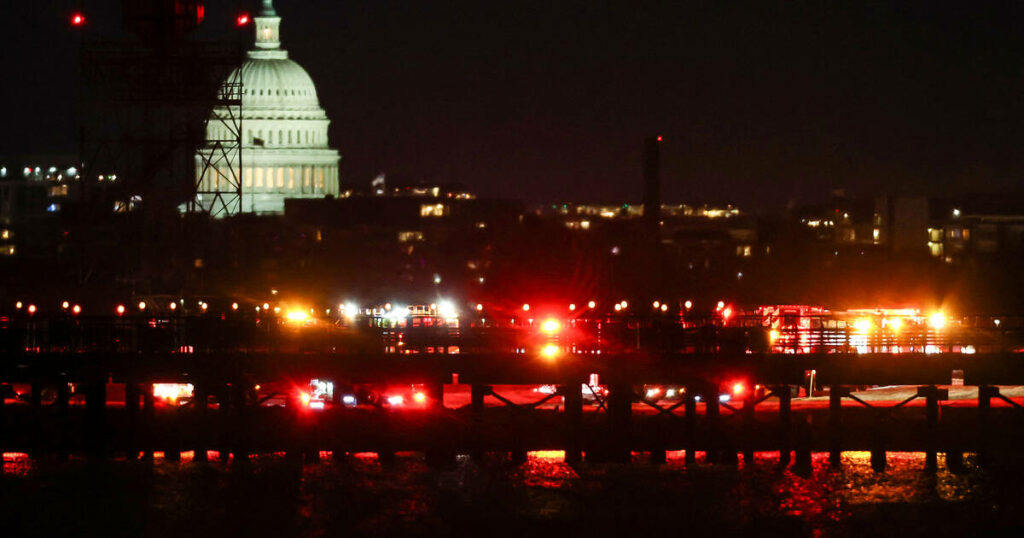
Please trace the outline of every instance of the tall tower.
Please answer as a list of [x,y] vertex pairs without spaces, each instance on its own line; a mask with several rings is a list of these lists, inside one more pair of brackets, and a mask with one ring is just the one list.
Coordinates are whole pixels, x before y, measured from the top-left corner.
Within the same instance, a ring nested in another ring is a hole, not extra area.
[[660,182],[660,169],[659,152],[662,136],[654,136],[645,139],[644,148],[643,177],[644,181],[643,214],[645,230],[657,244],[660,238],[661,203]]

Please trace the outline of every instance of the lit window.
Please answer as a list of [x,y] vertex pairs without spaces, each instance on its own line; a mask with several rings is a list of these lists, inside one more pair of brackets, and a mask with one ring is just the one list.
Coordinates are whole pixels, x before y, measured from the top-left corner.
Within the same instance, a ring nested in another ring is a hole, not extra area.
[[438,203],[440,204],[423,204],[420,211],[421,217],[444,217],[448,214],[447,205]]
[[399,231],[398,234],[398,241],[401,243],[416,242],[423,241],[424,237],[423,233],[420,231]]

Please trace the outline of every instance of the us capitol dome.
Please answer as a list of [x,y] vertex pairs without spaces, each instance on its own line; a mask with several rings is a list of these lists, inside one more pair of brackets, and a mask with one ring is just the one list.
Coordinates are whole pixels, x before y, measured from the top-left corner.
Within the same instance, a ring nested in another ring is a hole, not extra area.
[[[327,195],[337,195],[339,190],[338,164],[340,159],[339,153],[328,145],[327,129],[330,122],[318,99],[314,82],[301,66],[288,58],[288,52],[281,48],[279,27],[281,21],[273,7],[272,0],[265,0],[258,16],[254,18],[256,35],[254,50],[249,51],[241,67],[242,195],[241,211],[245,213],[283,214],[285,198],[321,198]],[[215,108],[206,130],[206,146],[200,152],[217,152],[217,142],[235,138],[227,124],[219,118],[228,111]],[[231,172],[220,170],[204,170],[202,157],[196,156],[196,177],[201,180],[200,191],[227,191],[225,176]],[[228,80],[237,80],[237,69]]]

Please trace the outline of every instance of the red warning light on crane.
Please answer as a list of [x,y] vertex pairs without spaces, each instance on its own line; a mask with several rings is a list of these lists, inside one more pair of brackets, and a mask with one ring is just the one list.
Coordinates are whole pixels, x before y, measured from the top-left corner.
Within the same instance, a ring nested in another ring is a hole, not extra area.
[[86,20],[85,16],[81,12],[77,12],[72,15],[71,20],[71,24],[76,27],[85,25]]

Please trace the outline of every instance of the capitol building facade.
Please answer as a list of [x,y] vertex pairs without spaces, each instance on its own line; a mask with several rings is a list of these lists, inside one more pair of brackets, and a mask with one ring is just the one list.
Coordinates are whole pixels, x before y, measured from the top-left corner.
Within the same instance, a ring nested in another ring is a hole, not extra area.
[[[328,126],[330,122],[318,99],[314,82],[301,66],[288,58],[288,52],[280,47],[280,22],[271,0],[264,0],[260,14],[254,18],[256,35],[255,44],[241,67],[241,95],[242,167],[240,171],[242,187],[241,211],[245,213],[283,214],[285,198],[321,198],[339,193],[339,153],[328,145]],[[207,126],[207,144],[196,157],[196,176],[200,186],[198,191],[226,191],[230,171],[204,166],[203,151],[210,157],[216,150],[216,141],[237,139],[230,125],[221,119],[228,111],[216,108]],[[237,70],[228,80],[237,80]],[[214,155],[209,161],[217,163]]]

